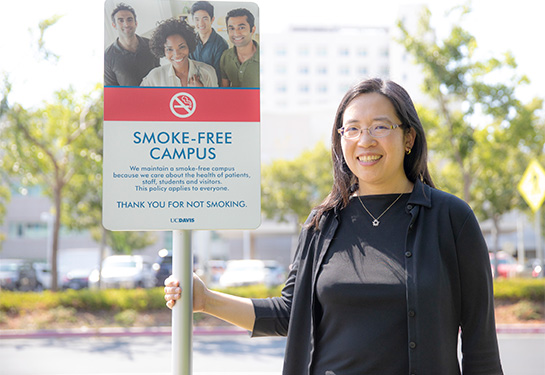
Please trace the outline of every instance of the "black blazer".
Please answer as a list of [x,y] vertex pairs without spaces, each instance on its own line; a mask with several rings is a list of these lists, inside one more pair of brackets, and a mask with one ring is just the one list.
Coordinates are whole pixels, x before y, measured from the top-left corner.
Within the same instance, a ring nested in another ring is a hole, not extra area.
[[[479,374],[494,375],[502,374],[494,320],[493,286],[488,250],[475,215],[469,206],[457,197],[430,187],[418,181],[415,185],[405,210],[412,217],[409,226],[396,234],[405,236],[406,299],[408,326],[409,374],[436,375],[458,375],[460,371],[457,355],[458,334],[461,329],[462,351],[462,374],[467,375]],[[309,374],[314,347],[315,321],[314,313],[316,277],[325,254],[338,226],[338,213],[334,209],[322,215],[318,231],[305,226],[300,235],[297,249],[292,267],[281,297],[253,300],[256,318],[252,336],[287,336],[283,375],[302,375]]]

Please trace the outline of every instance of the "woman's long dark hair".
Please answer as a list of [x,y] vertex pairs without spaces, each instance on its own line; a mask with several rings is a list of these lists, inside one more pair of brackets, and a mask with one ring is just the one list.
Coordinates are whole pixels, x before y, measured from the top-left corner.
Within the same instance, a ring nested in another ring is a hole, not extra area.
[[415,141],[411,153],[404,158],[404,170],[407,177],[413,184],[418,179],[429,186],[435,187],[427,166],[427,145],[424,130],[412,101],[409,95],[404,88],[392,81],[383,80],[378,78],[374,78],[360,82],[351,88],[344,96],[338,108],[332,132],[332,155],[334,174],[334,183],[331,192],[322,203],[315,208],[316,213],[308,225],[318,229],[318,224],[322,216],[326,211],[336,208],[345,208],[349,202],[350,197],[358,188],[358,179],[350,170],[344,158],[341,145],[341,137],[337,130],[342,127],[344,112],[353,99],[362,94],[369,93],[378,93],[388,98],[394,107],[397,115],[403,125],[403,129],[407,132],[412,128],[416,133]]

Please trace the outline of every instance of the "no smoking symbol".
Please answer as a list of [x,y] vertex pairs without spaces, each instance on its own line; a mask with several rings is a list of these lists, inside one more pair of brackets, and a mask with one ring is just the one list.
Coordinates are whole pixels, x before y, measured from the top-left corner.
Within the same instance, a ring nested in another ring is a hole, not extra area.
[[190,116],[195,112],[196,106],[196,102],[193,96],[187,93],[182,92],[175,95],[171,98],[170,105],[171,112],[176,116],[180,118],[186,118]]

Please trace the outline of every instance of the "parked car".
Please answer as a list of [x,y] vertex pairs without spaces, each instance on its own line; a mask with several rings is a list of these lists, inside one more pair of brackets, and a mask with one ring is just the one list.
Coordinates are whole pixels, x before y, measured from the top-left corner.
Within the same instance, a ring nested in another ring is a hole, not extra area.
[[285,280],[285,269],[277,261],[251,260],[233,260],[228,261],[224,272],[219,279],[219,285],[223,287],[242,286],[247,285],[264,284],[268,286],[272,286],[281,285]]
[[[172,251],[165,249],[163,249],[158,252],[158,256],[155,262],[152,266],[155,275],[156,281],[156,286],[164,286],[164,282],[166,278],[172,274]],[[197,259],[194,255],[194,271],[198,271],[195,267]]]
[[98,288],[99,281],[102,289],[113,288],[149,288],[155,286],[155,277],[151,266],[151,262],[144,257],[139,255],[115,255],[105,258],[102,264],[102,268],[100,274],[97,269],[93,271],[89,277],[89,288]]
[[[503,251],[497,251],[498,267],[498,277],[509,278],[517,276],[521,269],[517,263],[514,257]],[[495,275],[495,262],[494,253],[490,251],[489,255],[491,264],[492,274]]]
[[88,288],[89,284],[89,278],[91,271],[88,269],[75,269],[65,273],[67,274],[63,277],[62,284],[62,289],[72,289],[77,290],[81,289]]
[[210,286],[216,286],[219,284],[219,280],[225,271],[227,262],[223,260],[208,260],[204,266],[204,269],[200,270],[201,271],[199,276],[203,277]]
[[155,262],[152,267],[155,274],[156,282],[156,286],[163,286],[166,278],[172,274],[172,252],[166,249],[163,249],[158,252],[158,256]]
[[33,264],[36,271],[37,278],[39,283],[43,289],[51,289],[52,280],[52,276],[50,267],[47,263],[43,262],[38,262]]
[[545,262],[543,262],[536,258],[527,261],[519,275],[519,276],[524,277],[540,278],[545,276]]
[[19,259],[0,259],[0,289],[27,291],[41,290],[42,287],[38,280],[36,272],[31,261]]

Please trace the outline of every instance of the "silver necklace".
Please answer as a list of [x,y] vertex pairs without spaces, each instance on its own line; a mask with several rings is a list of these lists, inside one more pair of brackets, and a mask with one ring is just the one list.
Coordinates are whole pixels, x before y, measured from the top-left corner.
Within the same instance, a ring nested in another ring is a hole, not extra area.
[[362,206],[369,215],[374,219],[372,223],[374,227],[378,227],[380,223],[379,219],[399,200],[404,193],[401,193],[393,202],[393,203],[388,206],[377,218],[375,218],[363,203],[360,196],[358,196],[358,199]]

